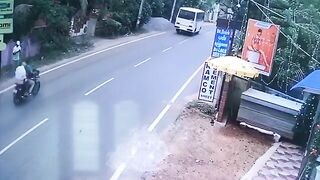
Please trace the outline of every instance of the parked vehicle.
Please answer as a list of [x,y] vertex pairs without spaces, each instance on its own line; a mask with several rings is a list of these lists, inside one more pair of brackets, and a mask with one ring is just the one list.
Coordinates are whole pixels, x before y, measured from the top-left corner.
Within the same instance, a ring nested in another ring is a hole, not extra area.
[[38,93],[40,89],[40,83],[39,78],[40,78],[38,70],[34,70],[32,74],[32,77],[30,77],[30,81],[31,80],[35,82],[35,84],[32,90],[32,92],[30,95],[29,92],[30,84],[27,83],[27,79],[23,84],[20,84],[16,83],[13,92],[13,101],[15,105],[19,105],[25,101],[28,97],[32,96],[36,96]]
[[195,34],[199,33],[202,28],[204,21],[204,11],[203,11],[199,9],[187,7],[181,7],[179,10],[178,14],[176,19],[175,26],[177,33],[181,33],[182,31],[189,32],[193,34]]

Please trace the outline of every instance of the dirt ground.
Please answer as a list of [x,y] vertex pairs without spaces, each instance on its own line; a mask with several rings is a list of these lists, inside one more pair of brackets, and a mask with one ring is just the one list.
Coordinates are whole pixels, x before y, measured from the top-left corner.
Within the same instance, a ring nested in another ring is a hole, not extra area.
[[186,180],[232,180],[239,179],[249,170],[256,160],[268,150],[272,144],[272,137],[264,135],[256,131],[233,124],[230,124],[225,127],[219,127],[210,123],[211,119],[194,108],[186,108],[177,120],[176,124],[167,130],[163,137],[163,141],[169,153],[158,164],[156,170],[147,171],[142,175],[141,179],[150,180],[156,180],[160,179],[169,180],[181,179]]

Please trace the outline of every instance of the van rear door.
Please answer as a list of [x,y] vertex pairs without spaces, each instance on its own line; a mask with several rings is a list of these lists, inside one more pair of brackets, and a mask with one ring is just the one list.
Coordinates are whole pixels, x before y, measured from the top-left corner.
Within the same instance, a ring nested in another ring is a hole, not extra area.
[[178,26],[182,26],[186,28],[194,30],[195,26],[195,17],[196,13],[194,12],[188,11],[181,9],[180,10],[176,20],[176,25]]

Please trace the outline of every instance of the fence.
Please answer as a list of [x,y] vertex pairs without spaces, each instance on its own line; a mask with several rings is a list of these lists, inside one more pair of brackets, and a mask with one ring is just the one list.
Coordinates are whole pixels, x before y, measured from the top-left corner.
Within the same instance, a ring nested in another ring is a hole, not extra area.
[[319,158],[319,152],[318,152],[320,149],[319,145],[320,135],[320,121],[318,117],[312,127],[307,145],[307,146],[305,150],[304,158],[303,158],[299,174],[298,180],[313,180],[320,177],[319,176],[319,175],[316,167],[320,165]]

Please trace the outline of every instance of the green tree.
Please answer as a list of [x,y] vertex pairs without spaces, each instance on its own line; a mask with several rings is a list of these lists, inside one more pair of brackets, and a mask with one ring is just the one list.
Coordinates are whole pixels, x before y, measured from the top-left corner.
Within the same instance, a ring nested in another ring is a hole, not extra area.
[[[115,0],[111,0],[108,2],[109,6],[103,11],[97,30],[97,34],[103,36],[123,34],[129,33],[129,32],[134,30],[137,20],[138,13],[140,5],[141,0],[121,0],[123,1]],[[151,7],[148,1],[145,1],[143,8],[141,20],[141,25],[142,25],[148,22],[151,16],[152,12]]]
[[[201,9],[205,11],[210,10],[212,10],[213,5],[215,2],[215,0],[177,0],[175,9],[174,14],[174,20],[176,16],[180,7],[184,6],[187,7],[192,7]],[[163,10],[163,17],[167,19],[171,18],[170,17],[173,4],[174,0],[163,0],[163,5],[164,3]]]
[[[252,1],[250,4],[249,17],[259,20],[270,21],[281,26],[281,32],[279,37],[277,51],[274,60],[273,72],[270,78],[263,77],[265,78],[261,79],[272,87],[288,93],[291,87],[309,73],[318,68],[319,68],[320,54],[319,56],[320,48],[320,22],[319,5],[317,1],[313,0],[302,1],[296,0],[271,0],[269,5],[272,12],[262,7],[258,8]],[[257,0],[255,1],[263,5],[267,1],[261,0]],[[260,12],[263,10],[264,14]],[[269,17],[268,19],[265,15]]]
[[39,19],[43,19],[47,24],[47,28],[37,30],[33,30],[33,34],[37,36],[40,41],[42,49],[65,49],[68,44],[66,41],[68,41],[69,30],[70,24],[70,12],[71,8],[62,4],[58,4],[51,0],[40,0],[42,1],[34,0],[17,0],[15,3],[15,9],[13,17],[14,19],[14,31],[13,36],[7,36],[7,39],[19,39],[23,36],[31,32],[35,22]]
[[164,8],[165,4],[163,0],[148,0],[149,5],[150,4],[152,12],[152,16],[155,17],[161,17],[163,16]]
[[42,44],[42,48],[47,49],[59,49],[66,50],[69,44],[67,43],[69,38],[70,19],[70,15],[68,7],[55,3],[50,0],[46,0],[38,1],[36,0],[32,2],[34,3],[32,11],[37,12],[38,17],[43,19],[47,22],[48,28],[38,30],[36,33]]
[[163,10],[163,17],[169,20],[170,18],[172,8],[173,4],[173,0],[163,0],[164,5]]

